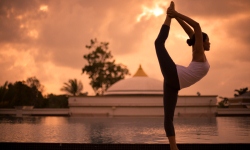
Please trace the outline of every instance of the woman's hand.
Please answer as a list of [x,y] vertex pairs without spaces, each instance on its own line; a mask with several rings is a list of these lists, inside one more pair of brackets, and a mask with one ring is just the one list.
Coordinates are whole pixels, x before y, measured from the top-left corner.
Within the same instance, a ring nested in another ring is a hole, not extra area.
[[169,9],[170,8],[173,8],[171,9],[175,10],[175,5],[173,1],[171,1]]
[[167,11],[167,15],[171,18],[176,18],[178,13],[176,12],[178,11],[176,11],[170,7],[169,7]]
[[175,5],[173,1],[171,1],[170,5],[167,11],[167,15],[171,18],[175,18],[176,17],[176,13],[177,13],[175,10]]

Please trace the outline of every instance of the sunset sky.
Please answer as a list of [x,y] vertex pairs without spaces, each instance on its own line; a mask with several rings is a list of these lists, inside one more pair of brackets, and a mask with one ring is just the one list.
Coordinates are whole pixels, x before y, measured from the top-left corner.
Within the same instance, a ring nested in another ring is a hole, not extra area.
[[[2,86],[6,81],[11,82],[26,80],[29,77],[35,76],[45,88],[44,93],[64,94],[60,89],[64,83],[71,79],[75,78],[82,81],[84,88],[83,92],[87,92],[91,95],[95,95],[89,83],[88,75],[82,73],[82,69],[86,63],[82,56],[90,52],[85,46],[89,44],[91,39],[96,38],[100,42],[110,42],[109,49],[112,53],[117,64],[123,64],[127,66],[131,74],[125,78],[130,78],[136,71],[140,64],[149,77],[163,81],[155,51],[154,45],[154,41],[166,16],[166,10],[171,2],[168,0],[0,0],[0,85]],[[201,24],[202,30],[208,34],[211,42],[211,50],[206,55],[211,67],[209,73],[200,81],[194,85],[179,92],[179,95],[195,95],[198,91],[203,95],[216,95],[226,97],[233,97],[235,89],[250,87],[250,0],[175,0],[176,8],[177,11],[192,18]],[[187,36],[177,21],[173,19],[172,21],[170,33],[166,46],[172,58],[176,64],[187,66],[191,60],[191,48],[186,43]]]

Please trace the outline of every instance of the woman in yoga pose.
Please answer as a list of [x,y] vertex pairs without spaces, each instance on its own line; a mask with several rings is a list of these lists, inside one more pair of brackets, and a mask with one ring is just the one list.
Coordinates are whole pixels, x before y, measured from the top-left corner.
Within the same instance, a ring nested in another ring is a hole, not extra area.
[[[183,88],[189,87],[198,81],[206,75],[210,67],[206,57],[204,51],[208,51],[210,48],[209,38],[208,38],[207,34],[203,33],[199,24],[199,23],[188,17],[176,11],[175,10],[174,2],[171,2],[170,6],[167,11],[167,15],[165,21],[160,30],[160,32],[155,42],[155,47],[161,71],[164,78],[164,94],[163,98],[164,110],[164,125],[165,131],[169,141],[171,150],[179,150],[176,144],[175,133],[173,122],[174,113],[178,96],[178,91]],[[173,61],[167,51],[165,47],[165,42],[168,36],[172,17],[175,18],[179,23],[188,35],[190,39],[187,40],[188,45],[192,47],[192,60],[188,67],[177,65]],[[188,27],[191,26],[192,28]]]

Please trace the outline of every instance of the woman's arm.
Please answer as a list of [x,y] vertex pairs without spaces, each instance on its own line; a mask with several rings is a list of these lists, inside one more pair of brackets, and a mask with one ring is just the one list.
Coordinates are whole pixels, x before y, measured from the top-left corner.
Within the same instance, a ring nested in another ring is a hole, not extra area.
[[188,17],[177,12],[175,14],[176,18],[180,18],[181,19],[187,23],[192,27],[193,27],[194,31],[195,38],[194,51],[196,53],[204,53],[203,42],[202,35],[202,31],[200,26],[199,23]]
[[194,31],[190,28],[191,27],[184,22],[184,21],[177,17],[178,18],[175,18],[182,27],[189,37],[190,38],[192,38],[193,34],[194,36]]
[[[166,18],[164,22],[164,24],[170,27],[172,17],[167,14]],[[174,10],[174,4],[172,1],[168,9],[169,10],[167,11]]]
[[170,27],[171,22],[171,18],[167,15],[165,19],[164,24]]
[[203,42],[202,35],[202,31],[200,26],[199,23],[188,17],[172,9],[169,9],[167,13],[175,18],[178,18],[184,21],[188,24],[194,29],[195,39],[194,50],[195,53],[204,53]]

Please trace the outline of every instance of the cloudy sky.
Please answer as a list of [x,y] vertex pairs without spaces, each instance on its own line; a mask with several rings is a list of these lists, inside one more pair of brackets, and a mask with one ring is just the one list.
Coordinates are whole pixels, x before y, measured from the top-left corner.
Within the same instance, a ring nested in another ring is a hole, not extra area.
[[[132,76],[141,64],[143,68],[149,77],[163,81],[154,48],[154,41],[165,18],[165,10],[169,7],[170,0],[53,0],[0,0],[0,86],[6,81],[12,82],[25,80],[29,77],[35,76],[45,88],[45,93],[63,94],[60,90],[64,83],[71,79],[75,78],[82,81],[84,88],[83,92],[87,92],[91,95],[95,94],[89,84],[90,81],[87,75],[81,72],[86,63],[82,56],[90,51],[84,47],[90,43],[90,39],[97,38],[98,41],[110,43],[109,49],[112,53],[117,63],[121,63],[127,66]],[[210,52],[206,52],[207,57],[211,66],[208,75],[199,82],[191,87],[181,90],[179,95],[196,95],[197,91],[204,95],[217,95],[227,97],[233,97],[234,90],[247,87],[250,88],[250,0],[210,0],[206,1],[198,0],[175,0],[176,10],[181,13],[190,17],[199,22],[204,32],[208,33],[211,44],[211,48]],[[187,36],[176,20],[172,20],[170,35],[168,40],[166,46],[175,63],[182,65],[187,66],[191,60],[191,47],[188,47],[186,43]]]

